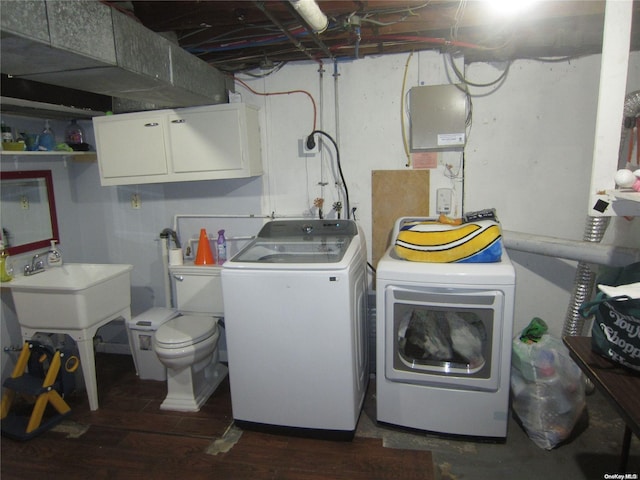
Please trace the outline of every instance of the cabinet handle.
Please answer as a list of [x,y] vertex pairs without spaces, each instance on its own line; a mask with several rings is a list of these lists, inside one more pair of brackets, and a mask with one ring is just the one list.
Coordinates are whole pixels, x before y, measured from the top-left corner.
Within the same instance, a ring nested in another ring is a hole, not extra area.
[[174,119],[176,120],[172,120],[171,123],[184,123],[187,121],[184,119]]
[[181,275],[175,275],[174,273],[173,277],[178,281],[184,281],[184,277]]
[[145,127],[154,127],[159,125],[159,123],[155,122],[152,122],[144,124]]

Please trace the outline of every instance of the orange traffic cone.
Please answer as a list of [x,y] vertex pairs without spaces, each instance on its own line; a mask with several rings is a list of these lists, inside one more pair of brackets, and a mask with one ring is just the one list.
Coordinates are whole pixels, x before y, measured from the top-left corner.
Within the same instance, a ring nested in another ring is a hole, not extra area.
[[199,239],[197,252],[195,260],[195,265],[210,265],[215,263],[206,230],[203,227],[200,231],[200,235]]

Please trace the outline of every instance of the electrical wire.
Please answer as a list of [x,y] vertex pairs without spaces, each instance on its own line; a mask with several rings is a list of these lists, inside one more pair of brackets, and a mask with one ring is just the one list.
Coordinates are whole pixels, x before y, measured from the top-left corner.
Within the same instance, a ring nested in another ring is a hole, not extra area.
[[583,54],[575,54],[577,55],[558,57],[531,57],[532,60],[548,63],[560,63],[569,61],[580,58],[587,55]]
[[505,80],[509,72],[512,61],[508,61],[505,70],[501,73],[499,77],[492,81],[487,83],[477,83],[469,81],[459,70],[456,66],[453,60],[451,53],[447,53],[449,58],[451,67],[458,79],[466,85],[476,87],[481,87],[481,88],[494,86]]
[[[277,28],[271,28],[267,25],[246,24],[239,28],[233,29],[194,44],[186,44],[184,48],[192,48],[200,46],[229,37],[234,34],[251,30],[273,31],[275,35],[280,32]],[[252,34],[240,36],[235,38],[231,37],[228,41],[241,41],[256,38],[264,37],[264,32],[259,34]],[[177,38],[180,42],[189,37],[208,30],[211,26],[209,26],[189,32]]]
[[[456,47],[477,50],[491,50],[491,48],[476,44],[446,39],[441,37],[430,37],[411,35],[399,35],[393,34],[391,35],[378,35],[362,37],[360,43],[359,48],[375,46],[377,48],[383,46],[404,45],[408,43],[420,43],[442,45],[449,47]],[[345,43],[335,44],[330,47],[331,52],[346,48],[351,48],[354,46],[349,42]]]
[[268,70],[260,66],[261,73],[253,73],[254,67],[244,70],[240,70],[235,73],[241,73],[249,76],[253,78],[264,78],[268,76],[277,72],[285,66],[289,62],[283,61],[276,64],[272,68]]
[[273,92],[267,92],[265,93],[256,91],[248,85],[243,81],[237,78],[234,78],[234,81],[238,83],[247,89],[255,95],[266,96],[287,95],[292,94],[299,93],[307,95],[311,102],[313,107],[313,129],[315,132],[316,126],[317,110],[316,103],[312,95],[308,91],[302,90],[296,90]]
[[[259,59],[256,65],[252,67],[243,67],[242,70],[246,70],[249,68],[258,68],[261,61],[263,61],[265,57],[265,53],[262,51],[257,53],[240,56],[232,53],[230,55],[223,57],[218,56],[213,60],[208,61],[209,64],[225,71],[225,66],[226,62],[236,63]],[[299,51],[295,48],[283,48],[276,51],[269,51],[269,55],[275,57],[282,55],[285,55]],[[234,73],[237,71],[231,68],[230,73]],[[200,56],[205,54],[200,54]]]
[[[355,48],[357,59],[366,48],[412,44],[434,44],[461,49],[494,50],[504,47],[489,47],[457,40],[459,31],[469,0],[459,0],[451,27],[450,28],[450,39],[412,35],[376,35],[365,37],[355,28],[355,39],[341,44],[335,44],[325,52],[331,56],[332,52]],[[202,56],[274,45],[286,39],[282,29],[275,29],[271,26],[250,23],[204,40],[184,45],[183,48],[195,55]],[[381,26],[388,26],[405,22],[411,17],[419,16],[418,11],[434,5],[431,0],[416,6],[374,9],[366,11],[364,7],[345,15],[332,17],[327,32],[343,31],[350,23],[347,19],[356,15],[360,15],[360,22],[368,24],[375,30]],[[309,33],[299,22],[282,22],[286,27],[286,32],[296,39],[306,37]],[[212,27],[202,22],[199,27],[192,30],[186,30],[179,38],[181,42]],[[207,61],[212,65],[216,65],[224,70],[234,71],[232,67],[226,68],[220,65],[230,61],[238,65],[238,59],[219,59]],[[115,1],[100,0],[116,9]],[[262,55],[243,57],[247,60],[258,58]],[[320,55],[314,55],[312,59],[316,62]],[[255,29],[259,33],[250,33]]]
[[403,77],[402,87],[401,92],[401,100],[400,104],[401,116],[400,115],[403,144],[405,152],[407,158],[406,167],[411,167],[411,157],[406,130],[405,119],[405,98],[406,82],[409,65],[414,53],[413,50],[408,57],[405,66]]
[[402,14],[409,14],[404,17],[417,15],[413,12],[427,7],[433,0],[429,0],[421,5],[409,7],[395,8],[389,8],[385,9],[373,10],[366,12],[365,16],[381,15]]
[[370,19],[366,17],[361,18],[361,22],[365,23],[369,23],[373,25],[380,26],[390,26],[395,25],[399,23],[401,23],[405,20],[406,20],[407,16],[404,16],[399,20],[391,22],[383,22],[371,19]]
[[458,39],[458,29],[461,21],[464,15],[464,13],[467,4],[467,0],[460,0],[460,1],[456,10],[456,13],[454,17],[454,23],[451,28],[450,33],[452,39]]
[[[248,48],[265,46],[282,42],[288,38],[286,35],[281,33],[268,36],[260,35],[245,36],[236,40],[230,39],[225,42],[210,46],[206,44],[210,41],[202,42],[195,46],[185,46],[184,48],[191,53],[197,54],[200,53],[212,53],[236,50]],[[302,27],[298,27],[289,33],[296,38],[299,37],[307,36],[308,32]]]
[[[416,50],[421,47],[417,44],[442,45],[448,48],[482,50],[494,50],[502,47],[490,47],[458,40],[458,31],[469,0],[462,0],[458,3],[453,24],[450,29],[450,39],[415,35],[380,35],[364,36],[360,30],[360,23],[368,23],[375,32],[379,26],[386,26],[406,22],[411,16],[420,16],[415,12],[431,5],[431,0],[415,7],[380,9],[361,12],[357,10],[349,14],[331,18],[328,31],[341,31],[351,24],[349,18],[356,15],[360,15],[358,26],[354,30],[354,36],[346,42],[334,45],[324,51],[331,59],[334,52],[354,49],[356,58],[360,57],[362,50],[385,47],[389,48],[399,45],[416,44]],[[183,46],[186,50],[197,56],[214,55],[227,52],[270,46],[280,43],[288,37],[301,50],[302,44],[296,39],[308,36],[309,32],[298,23],[288,22],[283,36],[283,30],[270,30],[267,25],[248,24],[203,41]],[[223,66],[230,61],[238,65],[238,58],[226,59],[218,58],[207,62],[223,70],[234,71],[235,68]],[[249,62],[258,58],[265,54],[260,54],[253,56],[245,56],[244,59]],[[309,57],[315,61],[319,61],[321,54],[315,54]],[[195,34],[190,32],[180,37],[184,39]],[[400,14],[400,17],[394,20],[388,16]],[[257,29],[263,32],[257,34],[248,32]],[[196,30],[200,33],[209,27]],[[245,33],[245,35],[234,35],[237,33]]]

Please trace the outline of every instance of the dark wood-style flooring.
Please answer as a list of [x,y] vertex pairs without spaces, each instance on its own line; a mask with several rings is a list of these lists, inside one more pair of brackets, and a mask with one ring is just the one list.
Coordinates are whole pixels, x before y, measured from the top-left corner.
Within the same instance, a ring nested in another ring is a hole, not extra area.
[[[338,480],[413,479],[430,480],[434,478],[431,452],[384,448],[381,439],[356,437],[350,442],[320,440],[238,430],[233,424],[228,380],[224,382],[198,413],[184,413],[161,411],[159,407],[166,392],[165,382],[140,381],[135,374],[131,357],[126,355],[97,354],[97,365],[100,409],[91,413],[84,393],[74,393],[66,398],[73,411],[59,426],[25,442],[2,437],[0,473],[2,480],[37,478],[56,479],[228,479],[239,480],[284,479],[307,480],[334,479]],[[211,446],[218,444],[231,449],[213,455]],[[232,433],[241,437],[228,441]]]

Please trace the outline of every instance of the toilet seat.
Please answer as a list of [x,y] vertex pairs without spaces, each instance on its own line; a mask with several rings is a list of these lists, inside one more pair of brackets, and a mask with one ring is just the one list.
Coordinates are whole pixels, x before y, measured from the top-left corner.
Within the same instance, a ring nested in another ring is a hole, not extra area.
[[181,316],[172,319],[163,324],[155,333],[155,340],[158,347],[166,349],[177,349],[186,347],[200,342],[214,335],[218,329],[217,323],[213,317],[199,316]]

